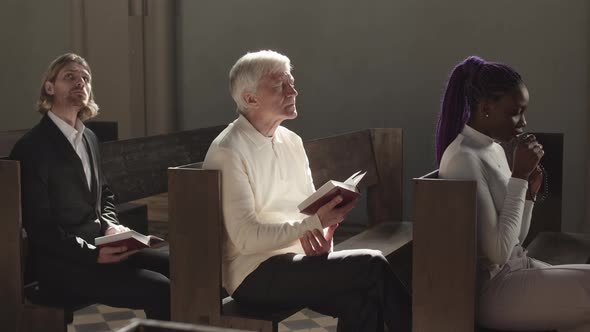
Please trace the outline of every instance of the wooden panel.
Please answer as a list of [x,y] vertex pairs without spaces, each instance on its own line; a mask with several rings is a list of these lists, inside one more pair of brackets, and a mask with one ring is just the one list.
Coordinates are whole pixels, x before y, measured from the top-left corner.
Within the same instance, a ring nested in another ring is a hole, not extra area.
[[140,204],[145,204],[147,207],[147,215],[149,221],[164,222],[169,222],[168,205],[168,192],[164,193],[139,199],[130,202]]
[[477,249],[476,244],[476,184],[472,181],[458,181],[419,179],[414,179],[413,274],[413,332],[474,332],[474,322],[476,266]]
[[172,320],[181,322],[197,324],[210,324],[219,319],[221,311],[220,287],[221,283],[221,241],[222,227],[221,194],[220,186],[221,176],[218,170],[200,170],[181,168],[171,168],[168,172],[169,176],[170,250],[171,280],[171,300]]
[[398,128],[382,128],[361,131],[304,142],[315,186],[319,187],[329,180],[343,181],[353,173],[359,170],[367,170],[367,175],[360,184],[359,189],[367,191],[367,209],[370,225],[385,221],[401,221],[403,204],[403,165],[402,130]]
[[59,308],[46,307],[33,305],[24,305],[22,309],[21,323],[19,332],[36,332],[40,331],[47,332],[66,332],[65,315],[63,309]]
[[20,176],[20,170],[18,161],[0,160],[0,223],[2,231],[0,231],[0,266],[2,270],[0,274],[0,301],[2,310],[0,310],[0,326],[7,331],[16,331],[20,309],[23,303],[23,287],[21,257],[22,225],[21,215]]
[[403,142],[402,129],[396,128],[391,128],[385,129],[370,129],[374,157],[378,174],[378,185],[370,188],[368,192],[368,201],[369,225],[373,225],[385,221],[401,221],[403,213]]
[[125,202],[162,193],[168,191],[167,167],[182,165],[202,161],[211,143],[215,138],[226,126],[220,126],[198,129],[168,134],[105,143],[101,145],[101,151],[103,171],[113,190],[117,196],[118,202]]
[[5,157],[9,155],[14,145],[29,129],[21,130],[6,131],[0,132],[0,157]]
[[362,190],[369,186],[378,183],[379,178],[377,172],[371,146],[370,133],[366,130],[346,134],[304,142],[304,144],[311,168],[315,186],[318,188],[326,182],[330,180],[344,181],[355,172],[361,170],[367,171],[367,174],[358,187]]
[[94,132],[100,142],[105,142],[114,141],[118,140],[118,126],[117,122],[113,121],[89,121],[85,123],[85,126]]

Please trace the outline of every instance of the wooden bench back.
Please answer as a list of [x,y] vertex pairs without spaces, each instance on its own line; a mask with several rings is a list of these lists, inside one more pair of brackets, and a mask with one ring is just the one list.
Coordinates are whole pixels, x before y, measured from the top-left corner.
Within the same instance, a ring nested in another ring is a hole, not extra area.
[[12,149],[15,144],[28,130],[28,129],[24,130],[16,130],[6,131],[0,132],[0,157],[7,157],[10,153]]
[[[221,276],[223,218],[221,200],[221,172],[217,170],[199,170],[200,164],[171,168],[168,172],[170,230],[171,298],[172,320],[195,324],[207,324],[259,329],[255,322],[248,326],[241,317],[239,325],[231,322],[232,317],[222,317]],[[362,186],[368,189],[368,209],[374,223],[384,220],[401,220],[401,174],[402,166],[401,129],[371,129],[312,141],[304,143],[316,186],[320,186],[329,179],[343,180],[356,171],[363,169],[368,171],[367,178]]]
[[438,171],[414,180],[413,207],[413,271],[412,275],[413,293],[413,332],[473,332],[475,324],[476,259],[477,255],[476,218],[476,181],[438,180]]
[[215,138],[226,126],[222,125],[160,135],[108,142],[101,144],[101,152],[103,172],[117,197],[117,202],[121,203],[162,193],[168,192],[167,168],[172,166],[183,165],[203,160],[211,143]]
[[[0,233],[0,265],[2,268],[2,273],[0,273],[0,300],[3,308],[0,313],[3,317],[1,321],[3,329],[11,331],[16,331],[16,318],[20,313],[19,309],[23,303],[23,284],[21,251],[22,239],[21,234],[22,225],[20,195],[20,170],[18,161],[0,160],[0,204],[0,219],[2,231]],[[4,323],[10,322],[9,326],[14,328],[7,327]]]
[[171,304],[172,320],[195,324],[213,324],[220,319],[221,311],[221,240],[223,227],[222,218],[221,195],[221,172],[217,170],[206,170],[179,167],[168,169],[169,189],[169,228],[171,291]]
[[2,230],[0,234],[0,275],[0,323],[3,331],[14,331],[27,332],[40,331],[55,332],[64,330],[64,312],[60,309],[24,304],[23,269],[24,264],[23,253],[20,174],[19,161],[0,160],[0,223]]
[[360,191],[367,191],[367,207],[369,226],[385,221],[402,221],[403,171],[403,142],[402,129],[396,128],[376,128],[304,142],[315,186],[318,188],[329,180],[343,181],[355,172],[362,169],[368,173],[359,185]]

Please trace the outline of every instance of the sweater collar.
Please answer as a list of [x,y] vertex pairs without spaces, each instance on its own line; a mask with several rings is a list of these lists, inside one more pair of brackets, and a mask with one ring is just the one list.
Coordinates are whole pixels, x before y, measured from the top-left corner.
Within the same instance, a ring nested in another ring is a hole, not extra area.
[[244,116],[240,114],[238,118],[233,123],[236,127],[244,133],[258,148],[262,148],[264,146],[268,144],[278,143],[282,143],[280,131],[280,125],[277,129],[272,137],[267,137],[261,134]]
[[465,125],[463,130],[461,134],[467,137],[484,146],[492,145],[495,141],[490,137],[482,133],[467,125]]

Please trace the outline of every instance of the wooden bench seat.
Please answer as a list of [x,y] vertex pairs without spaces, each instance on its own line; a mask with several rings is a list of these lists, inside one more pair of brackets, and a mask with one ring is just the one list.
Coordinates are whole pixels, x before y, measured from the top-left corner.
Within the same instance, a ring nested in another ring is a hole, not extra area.
[[574,233],[546,232],[541,232],[534,238],[527,248],[529,256],[542,261],[553,265],[568,264],[590,264],[590,234]]
[[[221,171],[200,169],[198,165],[169,169],[169,185],[170,243],[172,290],[172,317],[174,321],[267,331],[277,331],[279,322],[300,309],[273,311],[241,306],[231,298],[222,296],[221,286],[222,240]],[[402,129],[372,129],[311,141],[304,143],[315,183],[318,187],[330,179],[344,179],[357,170],[368,170],[367,176],[360,185],[361,191],[366,193],[367,203],[367,230],[337,245],[335,250],[364,248],[379,249],[386,255],[395,257],[395,252],[408,247],[411,240],[411,223],[402,223]],[[408,265],[408,257],[393,262],[405,262],[396,269],[402,272]]]

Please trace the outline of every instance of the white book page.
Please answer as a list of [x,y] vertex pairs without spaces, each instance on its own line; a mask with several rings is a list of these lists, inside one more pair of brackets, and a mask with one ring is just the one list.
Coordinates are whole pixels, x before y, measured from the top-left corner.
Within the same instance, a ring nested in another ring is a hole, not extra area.
[[366,171],[362,173],[360,172],[362,171],[359,171],[355,173],[344,182],[346,184],[356,187],[366,174],[367,173]]

